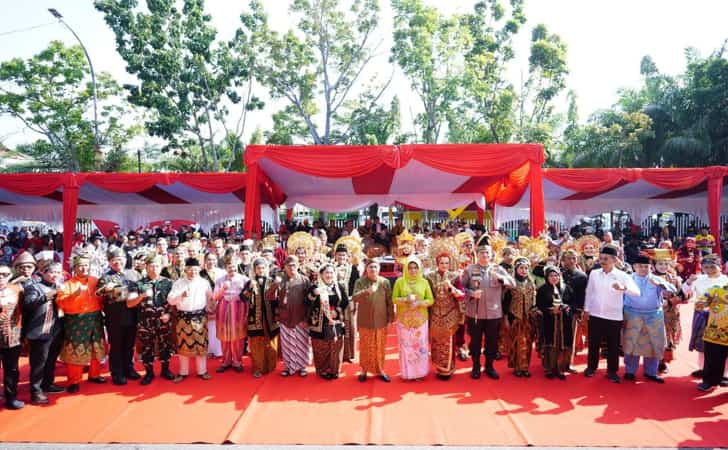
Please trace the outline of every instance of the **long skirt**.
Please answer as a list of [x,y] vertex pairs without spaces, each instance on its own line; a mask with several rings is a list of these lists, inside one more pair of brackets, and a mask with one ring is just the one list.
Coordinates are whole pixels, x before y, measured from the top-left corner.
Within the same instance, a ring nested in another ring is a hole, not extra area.
[[693,316],[692,325],[692,330],[689,345],[689,350],[692,351],[704,352],[704,343],[703,338],[709,314],[709,310],[702,310],[700,311],[695,311]]
[[641,356],[649,358],[661,359],[666,345],[665,328],[662,310],[650,312],[639,312],[625,308],[624,313],[624,325],[622,337],[622,347],[625,355],[632,355]]
[[454,334],[449,336],[431,337],[431,355],[432,363],[435,368],[437,374],[447,376],[451,376],[455,371],[455,357],[458,350],[455,344]]
[[563,373],[568,371],[571,361],[572,351],[571,342],[566,338],[564,328],[571,326],[571,320],[564,321],[563,315],[555,315],[553,318],[554,322],[553,329],[553,338],[550,342],[546,342],[546,339],[542,339],[541,347],[542,357],[542,365],[546,374],[552,373],[553,374]]
[[533,328],[530,321],[527,319],[515,319],[510,326],[510,340],[511,346],[507,353],[508,355],[508,367],[518,371],[527,371],[530,365],[533,343]]
[[588,320],[583,319],[583,316],[579,317],[576,313],[574,316],[575,317],[573,326],[574,328],[574,343],[573,345],[574,353],[578,353],[588,348]]
[[315,367],[317,375],[339,375],[340,369],[342,363],[344,344],[344,338],[340,336],[335,339],[311,339]]
[[678,305],[672,305],[669,309],[665,310],[664,315],[665,327],[667,343],[666,344],[665,354],[663,356],[663,360],[666,362],[671,362],[674,358],[674,351],[682,340],[682,332],[680,312]]
[[429,371],[428,338],[428,323],[426,322],[418,327],[408,327],[398,322],[397,327],[399,350],[399,357],[401,377],[406,380],[422,378],[426,376]]
[[250,353],[253,373],[257,373],[266,374],[272,372],[275,368],[277,362],[278,344],[278,340],[277,335],[271,338],[268,336],[250,336],[249,341]]
[[280,334],[282,353],[282,358],[286,369],[290,372],[294,372],[306,368],[310,360],[310,338],[306,330],[299,325],[293,328],[289,328],[282,324],[280,326]]
[[502,355],[506,355],[510,350],[512,346],[511,338],[510,325],[505,318],[501,321],[498,336],[498,352]]
[[60,360],[68,364],[84,366],[90,364],[92,360],[102,361],[106,355],[106,345],[101,315],[100,311],[91,313],[73,314],[67,314],[64,318],[64,334],[63,345],[60,356]]
[[344,311],[345,318],[344,323],[345,329],[345,333],[343,345],[343,360],[353,360],[356,356],[356,344],[357,326],[356,313],[352,311],[351,305]]
[[223,366],[233,365],[237,367],[241,365],[241,359],[243,355],[243,344],[246,334],[247,304],[240,301],[235,301],[231,302],[223,300],[219,302],[216,308],[216,337],[220,340],[223,354]]
[[179,311],[177,313],[176,333],[177,337],[177,353],[182,356],[191,357],[206,356],[208,352],[208,340],[207,317],[204,310],[191,312]]
[[386,328],[376,329],[359,328],[359,361],[362,373],[368,373],[377,374],[384,373],[385,353],[385,349],[387,330]]

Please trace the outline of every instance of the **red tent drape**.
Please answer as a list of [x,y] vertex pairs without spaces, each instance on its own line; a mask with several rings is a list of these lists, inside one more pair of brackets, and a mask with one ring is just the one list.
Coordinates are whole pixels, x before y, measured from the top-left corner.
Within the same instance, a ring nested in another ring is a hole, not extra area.
[[244,224],[245,234],[248,238],[252,237],[253,233],[260,237],[262,227],[260,221],[261,196],[259,190],[259,185],[257,181],[259,172],[259,168],[257,163],[247,163],[247,181],[245,203],[245,211]]
[[71,178],[68,183],[64,186],[63,191],[63,265],[65,270],[70,272],[70,266],[71,250],[74,242],[75,226],[77,217],[79,190],[79,186],[75,183],[75,179]]
[[711,233],[715,238],[715,253],[721,256],[721,251],[720,238],[721,234],[720,225],[720,209],[724,174],[720,173],[714,173],[708,180],[708,210]]
[[540,165],[533,161],[531,162],[530,179],[530,187],[531,191],[530,202],[530,211],[531,233],[532,237],[538,236],[545,228],[545,206],[543,188],[542,172]]

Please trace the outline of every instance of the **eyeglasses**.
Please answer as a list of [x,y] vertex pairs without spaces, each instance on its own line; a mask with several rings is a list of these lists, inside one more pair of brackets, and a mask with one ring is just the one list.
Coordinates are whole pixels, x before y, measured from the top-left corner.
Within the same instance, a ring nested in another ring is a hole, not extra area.
[[0,272],[0,277],[7,277],[11,276],[11,273],[9,272]]

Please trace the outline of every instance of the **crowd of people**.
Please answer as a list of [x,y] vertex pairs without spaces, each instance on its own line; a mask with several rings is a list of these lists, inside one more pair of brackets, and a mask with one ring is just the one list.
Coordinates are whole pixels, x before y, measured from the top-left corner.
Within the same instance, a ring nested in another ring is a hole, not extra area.
[[[641,241],[604,232],[582,234],[582,229],[515,239],[457,221],[432,229],[415,225],[408,231],[399,220],[389,229],[377,218],[356,228],[351,220],[342,227],[288,223],[261,239],[245,239],[235,227],[219,227],[208,234],[189,227],[174,230],[170,227],[107,236],[77,233],[71,256],[58,254],[59,235],[15,230],[0,239],[0,350],[6,408],[19,409],[24,406],[17,393],[20,355],[27,351],[30,368],[30,399],[33,404],[47,404],[49,394],[78,393],[85,371],[89,383],[107,383],[101,368],[107,363],[113,385],[122,386],[134,379],[147,386],[157,376],[178,384],[191,375],[190,360],[194,360],[196,377],[209,381],[208,358],[220,358],[216,372],[244,372],[243,355],[249,355],[252,376],[259,378],[280,368],[280,376],[307,376],[312,359],[316,374],[326,380],[338,379],[343,364],[358,364],[360,383],[374,376],[385,382],[392,381],[385,369],[385,343],[391,323],[396,327],[401,380],[422,380],[432,372],[443,381],[455,374],[456,359],[471,360],[470,378],[500,379],[494,361],[505,358],[515,377],[531,378],[532,356],[537,355],[546,378],[564,380],[576,372],[572,366],[575,354],[588,351],[586,377],[595,376],[601,357],[607,360],[606,378],[613,383],[636,380],[641,361],[644,379],[661,385],[682,335],[680,311],[688,302],[695,309],[688,347],[698,353],[697,388],[706,392],[726,383],[725,361],[728,354],[728,277],[721,272],[722,262],[713,252],[714,239],[705,229],[674,246],[668,234]],[[55,384],[57,359],[66,364],[66,386]],[[179,358],[177,374],[169,366],[174,354]],[[63,257],[70,261],[71,273],[64,272]],[[620,355],[624,364],[624,376],[619,375]]]

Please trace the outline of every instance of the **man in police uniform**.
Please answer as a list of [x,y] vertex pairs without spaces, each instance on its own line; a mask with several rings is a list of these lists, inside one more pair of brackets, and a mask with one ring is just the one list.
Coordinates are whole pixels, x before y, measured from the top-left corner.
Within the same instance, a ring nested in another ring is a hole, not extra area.
[[501,300],[504,289],[515,287],[515,282],[505,269],[492,262],[492,248],[488,245],[479,245],[477,252],[477,261],[466,268],[462,277],[462,283],[465,288],[466,296],[466,315],[467,331],[470,337],[470,352],[473,363],[471,376],[474,380],[480,378],[481,352],[485,338],[485,374],[492,379],[499,379],[499,375],[492,365],[496,356],[499,331],[503,314]]
[[109,269],[99,280],[97,287],[97,295],[102,298],[108,339],[110,344],[109,359],[113,384],[125,385],[128,378],[134,380],[142,378],[134,369],[133,360],[137,321],[137,308],[127,308],[127,301],[134,301],[138,296],[138,287],[135,281],[137,274],[130,274],[125,271],[126,259],[125,252],[119,248],[114,248],[109,251]]

